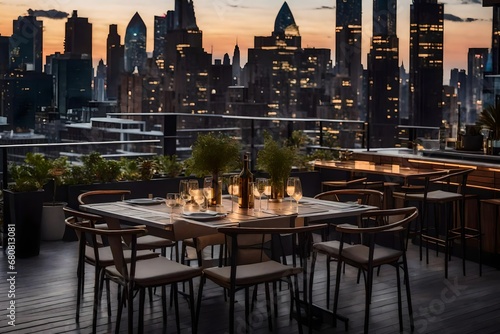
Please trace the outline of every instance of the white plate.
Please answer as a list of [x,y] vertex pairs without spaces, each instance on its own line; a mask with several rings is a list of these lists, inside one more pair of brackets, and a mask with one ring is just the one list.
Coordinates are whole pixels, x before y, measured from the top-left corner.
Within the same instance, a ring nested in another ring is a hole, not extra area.
[[165,200],[161,198],[151,198],[153,199],[147,198],[138,198],[134,199],[131,199],[123,201],[129,204],[144,205],[153,205],[160,204],[164,203]]
[[214,211],[207,211],[203,212],[188,212],[182,213],[182,217],[190,219],[203,221],[208,220],[214,220],[221,219],[226,217],[226,215],[227,214]]

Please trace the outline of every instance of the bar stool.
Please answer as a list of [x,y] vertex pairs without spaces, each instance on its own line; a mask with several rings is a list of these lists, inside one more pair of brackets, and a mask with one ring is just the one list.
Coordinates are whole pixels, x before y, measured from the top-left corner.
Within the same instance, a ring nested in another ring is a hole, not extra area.
[[[440,246],[444,247],[445,257],[445,278],[448,278],[448,262],[451,258],[451,249],[455,240],[460,240],[462,247],[462,259],[463,275],[466,276],[466,240],[473,238],[478,239],[479,249],[479,273],[482,274],[482,263],[481,259],[482,245],[480,223],[477,228],[467,227],[465,223],[465,204],[466,200],[477,199],[474,195],[467,195],[465,191],[466,188],[467,176],[476,169],[457,169],[446,172],[448,173],[430,180],[433,186],[439,186],[443,189],[429,191],[428,185],[424,185],[423,193],[409,194],[405,196],[407,200],[421,201],[423,213],[418,233],[420,237],[420,257],[422,260],[422,247],[424,240],[426,244],[426,261],[428,264],[429,243],[435,243],[437,253]],[[430,228],[425,214],[432,203],[434,211],[434,227]],[[444,236],[440,235],[440,221],[445,225]],[[447,206],[451,214],[443,214],[442,208]]]
[[[498,221],[500,206],[500,199],[482,199],[484,200],[480,200],[481,204],[486,204],[493,205],[495,208],[494,224],[494,253],[495,257],[498,257],[498,227],[499,222]],[[497,269],[500,268],[500,264],[496,260],[496,265]],[[477,223],[480,225],[481,221]]]

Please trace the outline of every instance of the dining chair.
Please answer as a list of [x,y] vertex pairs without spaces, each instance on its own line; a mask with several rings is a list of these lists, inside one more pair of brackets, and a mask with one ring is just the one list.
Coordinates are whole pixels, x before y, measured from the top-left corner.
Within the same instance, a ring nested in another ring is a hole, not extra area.
[[[298,282],[298,275],[303,272],[298,256],[306,254],[305,247],[310,239],[310,234],[325,227],[325,225],[294,227],[295,216],[282,216],[250,222],[244,226],[219,228],[218,231],[226,236],[228,240],[229,257],[229,263],[222,267],[203,268],[198,295],[198,306],[197,316],[199,316],[201,308],[203,289],[207,279],[228,290],[229,298],[229,333],[234,333],[236,292],[242,289],[244,290],[244,299],[246,330],[250,331],[249,314],[250,316],[249,288],[261,284],[265,284],[266,306],[269,330],[272,330],[271,299],[269,288],[269,283],[277,282],[286,279],[292,288],[293,292],[291,299],[295,301],[296,311],[300,318],[300,301]],[[299,332],[303,331],[299,320]],[[271,227],[273,226],[288,226],[286,227]]]
[[[77,289],[76,323],[80,322],[79,321],[81,300],[84,292],[85,268],[85,262],[95,267],[94,282],[93,330],[94,334],[96,330],[97,316],[97,309],[100,299],[100,294],[104,285],[105,273],[104,268],[114,264],[111,248],[102,239],[95,235],[89,235],[82,233],[78,227],[93,228],[104,220],[100,216],[72,209],[68,207],[63,207],[66,217],[66,225],[75,230],[79,240],[78,252],[77,273],[78,280]],[[155,258],[160,254],[143,250],[136,253],[136,259],[139,260]],[[111,316],[111,308],[109,290],[109,280],[106,280],[107,298],[108,316]],[[126,261],[130,262],[131,258],[131,251],[127,250],[125,254]]]
[[[338,202],[354,202],[365,205],[371,205],[380,209],[383,207],[384,199],[384,194],[380,191],[369,189],[343,189],[324,192],[317,195],[313,198]],[[313,255],[312,262],[314,265],[318,254],[322,254],[326,256],[327,287],[326,296],[326,306],[330,305],[330,288],[331,274],[330,265],[332,261],[336,261],[338,258],[340,244],[340,240],[325,240],[328,238],[323,235],[322,242],[314,243],[312,250],[313,250]],[[329,223],[326,230],[329,236],[329,231],[332,225],[335,226],[340,222],[335,222],[335,224]],[[348,242],[343,247],[349,247]],[[311,271],[311,275],[314,275],[313,271]],[[311,281],[314,279],[311,276]]]
[[[336,283],[334,299],[333,314],[337,314],[339,302],[341,274],[341,268],[343,263],[361,270],[366,274],[365,287],[365,308],[364,333],[369,333],[369,320],[374,274],[374,268],[386,265],[390,265],[396,268],[396,274],[398,297],[398,312],[400,331],[403,332],[401,289],[400,270],[403,269],[403,277],[406,293],[411,331],[414,331],[414,324],[409,275],[406,254],[405,240],[407,225],[418,216],[418,210],[415,206],[397,209],[381,210],[372,210],[362,214],[360,218],[361,226],[369,226],[362,227],[344,224],[337,225],[336,229],[340,234],[340,244],[336,276]],[[399,241],[391,247],[377,245],[379,237],[390,233]],[[360,236],[361,243],[344,248],[346,237],[354,234]],[[367,221],[371,224],[363,225]],[[371,222],[376,222],[373,226]]]
[[[167,320],[166,307],[166,285],[171,285],[174,297],[176,312],[176,323],[177,331],[180,332],[177,291],[177,283],[188,282],[190,293],[186,295],[191,313],[191,318],[194,333],[196,329],[196,323],[193,287],[193,278],[200,276],[202,270],[184,265],[161,256],[156,256],[152,258],[139,260],[137,245],[137,236],[147,233],[145,226],[135,226],[123,229],[98,229],[76,224],[72,220],[67,220],[67,224],[82,234],[88,234],[95,240],[97,236],[108,241],[114,265],[105,268],[106,276],[121,286],[120,300],[119,300],[115,332],[119,334],[123,306],[126,302],[128,310],[128,333],[134,333],[134,305],[133,300],[137,290],[139,295],[139,308],[138,333],[144,333],[144,306],[146,289],[158,287],[162,287],[162,303],[163,321],[165,325]],[[123,238],[130,238],[130,249],[122,242]],[[94,248],[96,253],[98,248]]]
[[[110,190],[97,190],[84,192],[78,196],[78,200],[79,204],[84,204],[101,203],[101,202],[117,200],[123,201],[127,196],[131,194],[131,190],[116,190],[112,189]],[[174,247],[176,250],[176,257],[177,255],[177,243],[169,239],[151,235],[139,236],[137,242],[137,250],[154,250],[159,249],[162,256],[166,257],[166,249],[170,247],[171,253],[170,255],[172,259]],[[96,226],[102,228],[105,226]]]

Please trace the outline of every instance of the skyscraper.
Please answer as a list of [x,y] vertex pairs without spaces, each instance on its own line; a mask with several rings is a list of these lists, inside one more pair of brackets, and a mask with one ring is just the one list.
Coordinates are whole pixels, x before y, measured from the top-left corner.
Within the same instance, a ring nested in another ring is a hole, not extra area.
[[440,127],[442,120],[443,76],[443,49],[444,27],[443,18],[444,12],[444,8],[443,4],[438,4],[436,0],[414,0],[410,12],[410,124],[420,126],[427,126]]
[[125,71],[132,74],[136,67],[140,74],[144,70],[147,58],[146,47],[146,40],[147,32],[145,24],[137,11],[130,21],[126,29],[125,40],[124,59]]
[[232,68],[233,85],[240,85],[241,83],[241,62],[240,51],[239,47],[237,42],[234,48]]
[[153,58],[156,62],[158,67],[163,71],[165,64],[166,40],[167,33],[168,27],[168,23],[167,14],[162,16],[154,16],[154,41]]
[[124,49],[122,44],[121,46],[121,38],[117,31],[117,25],[111,24],[109,27],[109,31],[107,39],[107,46],[106,63],[107,67],[106,72],[106,94],[108,100],[117,100],[118,96],[118,89],[120,81],[120,75],[124,69]]
[[361,49],[362,27],[362,0],[337,0],[336,4],[336,31],[335,54],[335,67],[336,73],[341,79],[335,81],[343,84],[336,88],[336,99],[341,101],[344,112],[344,117],[349,118],[357,118],[358,114],[357,109],[360,102],[358,98],[361,98],[362,80]]
[[9,40],[10,68],[12,69],[26,67],[31,68],[35,71],[41,73],[42,71],[42,59],[43,37],[43,22],[37,19],[33,16],[23,16],[25,17],[20,17],[16,20],[13,20],[13,33]]
[[396,20],[397,4],[396,0],[374,0],[373,7],[373,35],[371,43],[371,48],[368,58],[368,117],[370,128],[370,145],[373,147],[394,147],[396,143],[397,129],[399,122],[399,58],[398,54],[399,44],[398,38],[396,34]]
[[106,67],[102,59],[100,59],[97,69],[95,78],[94,79],[94,100],[100,102],[106,101],[105,100],[105,89],[106,71]]
[[74,10],[71,17],[67,21],[65,27],[65,34],[64,49],[65,53],[69,53],[76,55],[87,57],[92,60],[92,24],[88,22],[88,18],[78,17],[77,10]]
[[254,48],[248,49],[248,60],[247,67],[249,94],[249,99],[259,103],[266,103],[269,107],[268,115],[255,115],[259,116],[273,116],[290,117],[296,114],[300,84],[298,65],[299,61],[298,54],[301,50],[301,37],[288,3],[284,2],[276,17],[273,31],[271,36],[255,36]]
[[3,74],[7,73],[9,68],[9,37],[0,35],[0,76]]
[[489,52],[488,48],[469,48],[468,57],[467,93],[466,114],[465,123],[470,124],[476,122],[477,113],[482,111],[483,107],[483,98],[484,76]]
[[165,65],[166,76],[165,81],[166,89],[175,92],[172,103],[167,102],[167,105],[172,105],[175,111],[189,113],[207,113],[209,108],[210,91],[209,86],[210,72],[212,60],[212,55],[204,51],[202,44],[202,33],[197,26],[193,3],[191,0],[175,0],[175,10],[167,12],[168,27],[166,44]]

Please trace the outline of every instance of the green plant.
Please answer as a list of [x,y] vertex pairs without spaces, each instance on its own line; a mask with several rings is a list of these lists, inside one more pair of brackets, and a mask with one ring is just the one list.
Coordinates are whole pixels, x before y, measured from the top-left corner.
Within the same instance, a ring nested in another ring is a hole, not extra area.
[[269,173],[271,182],[274,186],[279,187],[283,186],[290,173],[294,163],[296,161],[297,155],[295,148],[281,144],[274,140],[269,133],[264,133],[264,147],[258,152],[257,159],[257,167]]
[[165,175],[169,177],[176,177],[180,175],[183,169],[183,163],[179,161],[177,155],[167,156],[169,155],[160,155],[155,157],[155,160],[159,173]]
[[66,178],[68,174],[69,166],[67,159],[67,157],[60,157],[50,161],[51,163],[51,167],[49,171],[49,176],[53,183],[53,190],[52,203],[55,204],[56,198],[57,187],[61,185],[66,183]]
[[13,181],[13,183],[9,185],[9,189],[16,192],[21,192],[41,190],[45,184],[50,180],[50,171],[52,167],[52,162],[44,156],[42,154],[29,152],[26,156],[23,164],[18,165],[14,164],[10,164],[9,169],[9,174]]
[[96,182],[103,183],[114,181],[120,179],[121,171],[120,162],[113,160],[107,160],[102,157],[98,152],[93,152],[88,155],[82,156],[81,158],[83,165],[83,171],[84,175],[83,180],[87,181],[84,183],[92,183]]
[[240,164],[240,148],[239,144],[235,139],[223,134],[208,133],[206,134],[199,135],[192,147],[192,156],[186,160],[186,175],[194,174],[200,177],[209,175],[216,176],[234,169]]
[[122,157],[119,161],[120,166],[122,174],[121,175],[121,179],[123,180],[127,180],[131,181],[140,180],[140,172],[138,160],[134,159],[131,159]]
[[476,123],[479,126],[483,126],[487,127],[492,131],[491,136],[493,140],[500,140],[500,103],[494,106],[490,105],[485,108],[480,114]]

